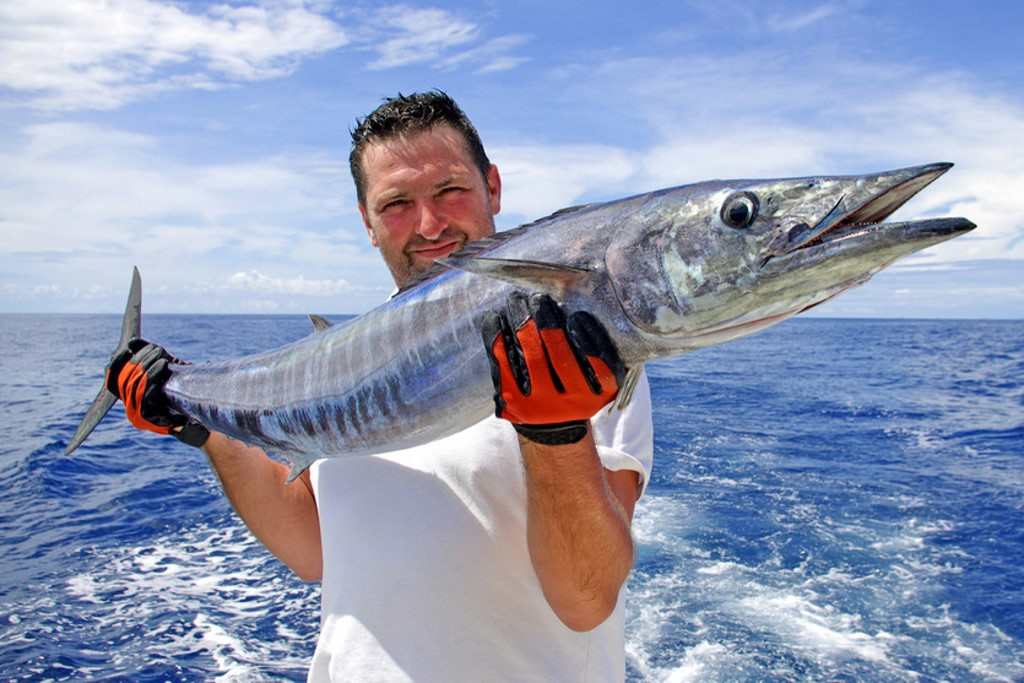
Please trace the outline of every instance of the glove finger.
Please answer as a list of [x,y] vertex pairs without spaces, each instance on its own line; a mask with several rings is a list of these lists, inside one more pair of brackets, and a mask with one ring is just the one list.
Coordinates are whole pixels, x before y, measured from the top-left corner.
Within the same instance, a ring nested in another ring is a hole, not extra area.
[[162,356],[146,367],[146,374],[150,381],[151,385],[155,383],[161,384],[169,377],[171,373],[169,369],[169,356]]
[[138,410],[142,395],[139,389],[142,378],[146,377],[147,366],[160,357],[161,348],[151,344],[146,344],[137,351],[124,365],[119,374],[119,395],[126,405],[126,409],[130,404],[134,412]]
[[539,330],[552,368],[553,377],[560,392],[575,395],[585,392],[590,394],[593,390],[587,376],[590,369],[586,358],[574,351],[564,329],[560,328]]
[[121,389],[122,400],[130,400],[137,405],[144,396],[140,388],[140,381],[143,376],[151,380],[157,373],[153,371],[154,366],[162,362],[161,369],[166,368],[166,355],[161,347],[148,343],[138,350],[125,365],[122,374],[128,370],[128,376],[121,384]]
[[130,353],[134,354],[138,352],[151,344],[152,343],[140,337],[132,337],[127,343],[127,348]]
[[124,403],[126,413],[129,413],[131,419],[134,425],[135,421],[131,416],[136,416],[141,419],[141,406],[144,393],[149,380],[141,367],[135,366],[124,385],[124,393],[122,399]]
[[570,316],[566,326],[569,337],[575,347],[584,357],[600,359],[604,367],[598,370],[599,366],[588,361],[583,368],[592,389],[596,393],[607,391],[615,392],[624,380],[626,371],[614,343],[601,323],[591,313],[584,311],[577,311]]
[[130,362],[125,364],[118,376],[118,395],[126,405],[138,403],[135,390],[141,378],[145,377],[145,374],[141,367],[134,363]]
[[493,310],[484,313],[481,322],[481,332],[491,371],[491,375],[496,391],[500,392],[502,385],[501,364],[495,354],[495,344],[502,335],[502,326],[501,315]]
[[150,422],[143,417],[141,410],[141,399],[146,387],[147,381],[146,373],[136,365],[136,371],[132,372],[127,383],[125,394],[123,398],[126,416],[130,423],[138,429],[150,429]]
[[[516,402],[522,399],[523,395],[512,370],[508,363],[499,361],[499,377],[495,395],[496,409],[496,416],[501,417],[505,416],[506,408],[510,402]],[[496,359],[508,359],[508,353],[503,334],[499,335],[492,348]]]
[[137,374],[141,377],[132,387],[132,400],[125,403],[126,415],[131,423],[137,428],[161,434],[170,434],[172,426],[176,426],[183,423],[175,420],[169,415],[159,410],[155,411],[151,409],[150,404],[154,396],[162,396],[161,388],[150,384],[148,374],[141,371]]
[[530,367],[530,362],[518,336],[518,328],[529,320],[530,314],[526,294],[516,291],[511,294],[506,302],[506,312],[501,317],[502,331],[508,364],[520,393],[525,396],[531,395],[534,389],[533,379]]
[[154,424],[163,426],[164,425],[175,427],[184,425],[189,420],[186,416],[172,411],[168,404],[167,397],[164,391],[164,385],[169,377],[173,374],[169,366],[171,357],[165,354],[153,363],[146,373],[148,379],[146,388],[141,401],[141,413],[145,419]]
[[160,346],[153,344],[148,344],[134,354],[130,362],[134,363],[147,370],[152,364],[165,355],[164,350]]
[[511,295],[508,302],[511,323],[515,329],[515,338],[521,350],[529,380],[529,391],[524,391],[525,395],[539,394],[545,396],[562,392],[563,389],[555,374],[547,355],[534,314],[537,307],[533,299],[521,293]]
[[589,389],[583,370],[587,360],[575,350],[566,332],[566,317],[560,305],[550,295],[542,294],[530,298],[531,315],[537,323],[549,364],[549,370],[557,392],[576,395]]

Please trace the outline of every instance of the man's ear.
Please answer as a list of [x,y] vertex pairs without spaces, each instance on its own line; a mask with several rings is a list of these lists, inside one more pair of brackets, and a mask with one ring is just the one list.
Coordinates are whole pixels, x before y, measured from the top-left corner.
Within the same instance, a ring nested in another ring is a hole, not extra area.
[[364,203],[360,202],[358,206],[363,222],[371,243],[375,248],[379,248],[379,243],[374,231],[371,226],[367,213],[367,210]]
[[486,181],[492,215],[496,215],[500,213],[501,203],[501,178],[497,166],[492,164],[488,170],[486,177]]

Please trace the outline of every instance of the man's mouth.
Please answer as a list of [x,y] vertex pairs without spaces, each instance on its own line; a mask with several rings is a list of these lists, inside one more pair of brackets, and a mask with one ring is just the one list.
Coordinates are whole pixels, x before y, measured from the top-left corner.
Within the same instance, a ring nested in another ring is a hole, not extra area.
[[456,239],[454,240],[447,240],[435,243],[430,243],[418,246],[409,251],[414,257],[432,261],[446,257],[461,247],[461,241]]

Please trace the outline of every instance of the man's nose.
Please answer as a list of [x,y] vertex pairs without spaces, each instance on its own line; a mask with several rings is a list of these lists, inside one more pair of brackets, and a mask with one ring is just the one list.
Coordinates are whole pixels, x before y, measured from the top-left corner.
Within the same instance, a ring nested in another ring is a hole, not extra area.
[[447,226],[448,221],[446,216],[434,206],[426,202],[421,208],[419,224],[417,231],[419,235],[426,239],[433,240],[440,236]]

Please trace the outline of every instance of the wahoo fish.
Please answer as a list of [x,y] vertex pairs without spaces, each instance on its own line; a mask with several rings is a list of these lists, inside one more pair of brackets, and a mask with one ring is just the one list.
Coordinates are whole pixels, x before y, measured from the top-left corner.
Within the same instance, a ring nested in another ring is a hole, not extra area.
[[[549,293],[562,304],[567,313],[586,309],[604,323],[629,371],[612,410],[626,406],[644,362],[675,356],[742,337],[794,316],[861,284],[899,258],[975,229],[965,217],[885,223],[887,217],[953,165],[939,163],[870,174],[763,180],[715,180],[651,192],[619,200],[564,209],[540,220],[467,244],[376,309],[338,325],[315,317],[313,334],[281,348],[228,361],[191,365],[175,364],[164,389],[171,407],[210,428],[290,460],[290,481],[317,459],[396,450],[436,440],[471,426],[494,412],[492,380],[479,325],[485,312],[500,308],[514,289]],[[116,354],[141,333],[141,283],[136,268]],[[65,450],[68,454],[80,445],[117,399],[103,387]]]

